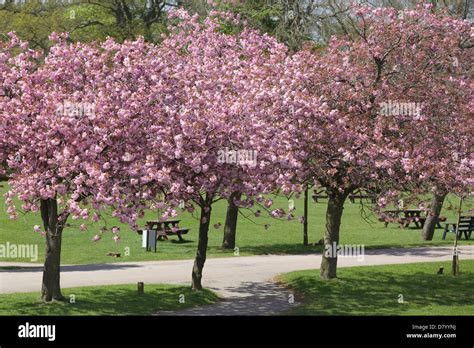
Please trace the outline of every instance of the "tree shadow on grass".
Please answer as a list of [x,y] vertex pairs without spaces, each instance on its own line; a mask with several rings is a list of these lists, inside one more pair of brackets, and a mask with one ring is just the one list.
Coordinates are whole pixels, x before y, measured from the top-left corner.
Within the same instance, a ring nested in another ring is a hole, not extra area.
[[[100,263],[102,264],[97,264],[65,265],[61,266],[61,272],[91,271],[108,270],[115,270],[133,268],[141,267],[141,265],[135,264],[131,264],[107,263]],[[0,273],[5,272],[25,273],[30,272],[43,272],[44,265],[40,265],[36,266],[12,267],[4,267],[0,268]]]
[[[425,256],[427,257],[432,256],[434,257],[444,255],[452,255],[452,246],[448,245],[445,245],[446,249],[433,249],[431,245],[422,246],[416,245],[411,246],[409,245],[402,246],[404,245],[397,246],[393,245],[389,247],[381,245],[376,245],[365,247],[365,249],[369,251],[368,254],[373,255],[382,255],[386,254],[398,256]],[[462,255],[474,255],[474,250],[463,250],[459,252]]]
[[240,253],[248,253],[258,255],[267,255],[272,254],[279,255],[277,254],[283,255],[285,254],[290,255],[313,254],[317,254],[322,252],[323,246],[319,245],[315,246],[314,245],[306,246],[299,244],[275,244],[271,245],[266,245],[244,246],[239,248]]
[[[217,301],[217,296],[209,291],[193,292],[187,287],[179,286],[160,288],[145,284],[145,292],[142,296],[137,293],[136,286],[124,285],[123,286],[93,287],[74,289],[64,289],[63,294],[69,299],[71,295],[75,295],[75,303],[64,302],[46,303],[42,302],[36,294],[17,294],[15,300],[9,299],[8,295],[2,296],[2,302],[0,306],[0,315],[8,314],[17,315],[139,315],[149,315],[164,310],[184,309],[194,305],[205,305]],[[186,303],[180,303],[180,295],[185,295]]]
[[193,242],[195,241],[186,239],[181,241],[179,240],[171,240],[171,243],[176,244],[182,244],[195,243]]
[[[304,298],[304,304],[294,312],[298,314],[308,315],[402,315],[407,311],[420,310],[430,306],[459,306],[474,305],[474,298],[471,291],[474,287],[474,277],[470,274],[465,274],[458,277],[453,277],[449,275],[435,275],[435,266],[433,266],[433,274],[427,274],[419,271],[413,274],[402,274],[393,272],[371,271],[360,269],[353,269],[347,272],[342,269],[338,271],[338,279],[326,281],[321,280],[316,270],[313,277],[303,276],[292,279],[288,285]],[[403,298],[403,303],[398,302],[401,294]]]

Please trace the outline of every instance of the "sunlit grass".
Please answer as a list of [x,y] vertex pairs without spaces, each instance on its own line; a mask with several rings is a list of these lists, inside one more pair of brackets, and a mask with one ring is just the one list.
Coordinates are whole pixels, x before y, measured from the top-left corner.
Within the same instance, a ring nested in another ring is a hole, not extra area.
[[[136,284],[125,285],[97,286],[62,289],[67,301],[47,303],[41,301],[37,292],[31,293],[0,294],[0,315],[55,315],[59,316],[68,315],[147,315],[154,314],[160,311],[178,310],[203,305],[215,303],[218,299],[217,295],[209,290],[193,291],[188,287],[169,285],[155,285],[145,284],[145,294],[138,295]],[[71,303],[72,298],[75,302]]]
[[[88,232],[80,232],[78,227],[64,230],[62,264],[75,264],[176,259],[194,259],[197,243],[198,220],[189,213],[183,213],[179,216],[181,227],[191,228],[185,243],[178,243],[176,237],[172,237],[167,241],[158,242],[158,253],[145,252],[141,245],[141,237],[132,231],[125,225],[119,223],[112,218],[108,219],[108,226],[116,225],[121,227],[121,240],[118,244],[113,241],[110,232],[103,235],[102,241],[92,243],[92,237],[97,234],[101,225],[91,224]],[[245,217],[251,212],[243,210],[239,218],[237,229],[237,244],[240,256],[267,254],[294,254],[320,252],[322,247],[316,246],[303,247],[303,228],[297,219],[289,221],[263,217]],[[427,242],[421,240],[421,230],[409,228],[400,230],[394,223],[385,228],[370,211],[368,204],[364,210],[368,215],[366,219],[361,216],[361,204],[353,204],[348,201],[345,206],[341,229],[341,243],[354,244],[362,244],[369,248],[401,247],[435,245],[452,245],[454,234],[449,234],[446,241],[441,240],[442,230],[437,228],[433,241]],[[19,219],[15,221],[8,219],[4,202],[0,198],[0,245],[8,242],[18,244],[39,244],[39,263],[44,259],[44,239],[33,231],[33,226],[41,223],[39,214],[20,215]],[[213,208],[208,253],[208,257],[234,257],[234,251],[221,250],[226,210],[226,201],[218,201]],[[320,240],[325,230],[325,211],[327,202],[324,200],[318,203],[310,202],[309,231],[310,243]],[[445,204],[442,214],[454,221],[456,212],[452,208],[458,204],[458,198],[451,196]],[[275,197],[274,207],[288,208],[288,201],[282,197]],[[296,208],[295,218],[302,215],[302,199],[293,198]],[[157,219],[157,212],[148,212],[145,219]],[[29,259],[0,259],[0,261],[30,262]],[[120,259],[106,255],[111,252],[121,253]],[[214,229],[213,225],[219,222],[223,225],[220,229]],[[72,225],[78,225],[82,222],[69,220]],[[266,230],[263,224],[269,224],[270,228]],[[0,187],[0,194],[7,190]],[[472,243],[461,240],[461,244]]]
[[[460,275],[456,276],[451,275],[451,262],[415,263],[398,265],[370,266],[343,268],[338,269],[338,278],[333,280],[322,280],[319,276],[319,270],[313,270],[293,272],[281,276],[281,280],[301,299],[302,304],[286,314],[297,315],[474,315],[474,297],[472,293],[474,286],[474,260],[461,260],[460,267]],[[437,272],[440,266],[444,267],[444,274],[438,276]]]

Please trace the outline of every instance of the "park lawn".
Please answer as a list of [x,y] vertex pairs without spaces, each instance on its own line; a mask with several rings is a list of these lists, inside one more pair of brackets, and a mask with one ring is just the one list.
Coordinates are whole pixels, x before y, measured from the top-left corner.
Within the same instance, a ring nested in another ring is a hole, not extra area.
[[[285,274],[280,277],[280,281],[295,292],[295,297],[300,299],[303,303],[284,314],[293,315],[470,315],[474,315],[474,297],[471,292],[474,287],[474,260],[460,260],[460,276],[451,276],[451,261],[441,262],[418,263],[395,265],[351,267],[338,269],[338,279],[324,281],[319,278],[319,270],[298,271]],[[436,274],[440,266],[444,266],[444,275]],[[399,303],[400,294],[403,296],[403,303]]]
[[150,315],[162,311],[178,310],[215,303],[219,300],[218,296],[209,290],[197,291],[192,291],[190,287],[170,285],[157,285],[145,284],[145,294],[139,296],[136,284],[97,286],[70,288],[62,290],[64,296],[69,300],[73,294],[76,303],[64,302],[58,302],[46,303],[41,300],[38,292],[28,293],[0,294],[0,315],[16,315],[27,316],[39,315],[70,316],[85,315],[89,316],[100,315],[104,316],[123,315]]
[[[141,245],[141,236],[130,230],[128,226],[119,223],[112,217],[108,218],[108,227],[116,225],[121,227],[121,242],[115,243],[110,232],[105,233],[99,242],[92,242],[92,238],[102,225],[91,223],[88,232],[80,232],[78,226],[82,222],[71,219],[67,222],[76,227],[65,228],[61,264],[77,264],[184,259],[191,259],[195,256],[197,244],[198,219],[189,213],[181,213],[178,218],[181,219],[180,227],[192,229],[185,237],[186,242],[178,243],[176,237],[172,237],[167,241],[158,242],[157,253],[145,252]],[[293,198],[296,206],[295,221],[278,220],[267,217],[244,217],[252,214],[247,210],[243,210],[239,218],[237,230],[237,246],[241,256],[268,254],[295,254],[321,252],[322,246],[303,246],[302,225],[297,218],[302,215],[302,199]],[[368,203],[363,209],[369,216],[365,219],[361,216],[361,204],[353,204],[347,201],[342,220],[340,244],[361,244],[368,248],[408,247],[434,245],[452,245],[454,234],[449,234],[446,241],[441,240],[442,230],[437,228],[433,241],[427,242],[421,240],[420,236],[421,230],[409,228],[400,230],[394,223],[385,228],[370,211]],[[0,244],[38,244],[39,256],[37,261],[28,259],[10,258],[0,258],[0,262],[5,261],[42,263],[44,259],[44,238],[33,232],[33,226],[41,223],[39,214],[20,215],[19,220],[10,220],[7,215],[4,201],[0,198]],[[221,250],[226,210],[226,201],[219,201],[213,207],[209,240],[208,257],[234,257],[234,251]],[[326,200],[316,203],[310,202],[309,237],[311,243],[317,242],[324,235]],[[452,207],[456,207],[459,201],[454,195],[446,201],[442,215],[448,216],[451,222],[455,220],[455,213]],[[274,208],[282,207],[287,211],[288,201],[284,197],[275,197]],[[139,223],[142,227],[144,219],[158,219],[157,212],[147,212],[146,217]],[[111,252],[121,253],[120,259],[106,255]],[[0,190],[0,195],[7,190],[6,184]],[[222,223],[218,230],[212,226],[217,223]],[[474,242],[461,240],[461,244]],[[268,229],[263,228],[265,224],[271,225]]]

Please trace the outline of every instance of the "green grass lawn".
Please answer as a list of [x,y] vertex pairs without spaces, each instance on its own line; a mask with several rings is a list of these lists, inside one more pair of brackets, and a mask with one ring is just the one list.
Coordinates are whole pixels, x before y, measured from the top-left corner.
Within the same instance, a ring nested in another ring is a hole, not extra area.
[[[127,225],[119,224],[111,217],[108,222],[109,226],[117,225],[121,227],[121,240],[118,244],[113,241],[110,232],[104,234],[100,242],[91,242],[92,237],[99,231],[100,225],[91,224],[88,232],[80,232],[77,227],[64,229],[62,264],[73,264],[157,260],[184,259],[194,258],[197,244],[198,220],[189,213],[182,213],[179,217],[181,227],[191,228],[185,243],[177,243],[176,237],[172,237],[167,241],[158,242],[158,253],[145,252],[141,245],[141,237],[129,229]],[[237,244],[241,256],[276,253],[294,254],[321,251],[321,247],[317,246],[303,247],[302,242],[303,238],[302,226],[297,219],[293,221],[284,221],[261,217],[252,219],[239,216],[237,235]],[[346,202],[341,230],[341,243],[352,244],[364,244],[366,248],[404,247],[415,246],[452,244],[453,234],[449,235],[446,241],[441,240],[442,230],[437,229],[433,242],[423,242],[420,237],[420,230],[409,228],[403,230],[392,224],[387,228],[373,215],[369,215],[369,222],[361,217],[361,204]],[[20,215],[19,220],[8,220],[4,203],[0,198],[0,244],[12,243],[17,244],[38,244],[40,256],[38,262],[42,262],[44,255],[44,239],[33,231],[34,224],[41,225],[39,214]],[[222,250],[223,226],[219,229],[214,229],[212,225],[219,222],[224,226],[226,209],[226,201],[219,201],[213,208],[212,222],[209,236],[209,257],[233,257],[235,252]],[[309,232],[310,242],[316,242],[322,237],[325,227],[325,217],[326,201],[316,203],[310,202]],[[449,208],[451,202],[455,207],[458,203],[458,198],[452,197],[445,203],[445,208],[442,214],[454,221],[455,211]],[[281,207],[287,210],[288,202],[284,197],[274,198],[274,207]],[[294,199],[296,208],[296,217],[302,215],[302,199]],[[117,259],[106,255],[110,252],[119,252],[123,256]],[[145,219],[157,219],[157,213],[148,212]],[[30,262],[28,259],[0,259],[2,261]],[[79,225],[80,222],[69,219],[71,225]],[[263,224],[271,224],[270,228],[266,231]],[[371,213],[368,204],[364,211]],[[0,194],[6,191],[5,187],[0,189]],[[249,215],[249,211],[244,210],[242,214]],[[126,250],[130,250],[130,255],[126,255]],[[466,243],[463,239],[460,244]]]
[[[295,292],[296,297],[301,299],[303,303],[286,314],[293,315],[474,315],[474,297],[472,293],[474,286],[474,260],[461,260],[460,266],[461,274],[455,277],[451,275],[451,262],[419,263],[395,265],[342,268],[338,269],[338,278],[330,281],[324,281],[319,278],[319,270],[299,271],[286,274],[281,276],[280,280]],[[436,274],[440,266],[444,266],[444,275]],[[401,294],[403,298],[403,303],[398,302]]]
[[74,295],[75,303],[62,302],[45,303],[39,299],[39,292],[29,293],[0,294],[0,315],[56,315],[60,316],[67,315],[148,315],[161,311],[177,310],[214,303],[218,301],[217,295],[209,290],[193,291],[188,287],[169,285],[153,285],[145,284],[145,294],[138,296],[136,284],[125,285],[95,286],[63,289],[63,295],[69,299]]

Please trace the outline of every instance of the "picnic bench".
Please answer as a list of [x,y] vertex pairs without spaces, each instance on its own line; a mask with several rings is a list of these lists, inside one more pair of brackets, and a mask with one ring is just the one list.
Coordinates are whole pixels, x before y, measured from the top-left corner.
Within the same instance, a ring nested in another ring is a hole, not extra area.
[[[413,222],[417,228],[423,228],[426,221],[426,216],[421,215],[426,213],[426,210],[420,209],[397,209],[393,210],[383,210],[379,220],[385,223],[386,228],[390,222],[399,224],[400,228],[405,228],[409,226]],[[439,220],[436,227],[441,228]]]
[[137,230],[138,234],[143,236],[146,230],[146,236],[144,236],[144,246],[149,252],[153,248],[156,253],[156,241],[164,239],[168,239],[167,237],[171,235],[176,235],[181,243],[184,241],[182,235],[186,234],[191,230],[184,228],[179,228],[179,224],[180,220],[167,220],[163,221],[159,220],[148,220],[145,224],[145,228]]
[[[459,226],[457,238],[460,239],[462,238],[462,234],[464,234],[466,240],[469,240],[474,229],[474,216],[461,216],[459,220]],[[446,238],[447,233],[456,233],[456,231],[457,223],[453,223],[449,222],[445,224],[442,240],[445,240]]]
[[373,194],[365,190],[357,190],[350,194],[349,197],[349,201],[350,199],[351,203],[355,203],[355,200],[358,199],[362,204],[362,200],[370,200],[371,203],[375,204],[376,202],[376,196]]
[[182,235],[187,234],[191,229],[180,228],[178,227],[180,220],[168,220],[164,221],[156,220],[150,220],[146,222],[146,229],[160,231],[165,232],[158,235],[160,241],[163,238],[167,239],[167,236],[176,235],[181,242],[184,241]]
[[328,197],[327,193],[326,195],[324,189],[318,190],[314,189],[313,192],[312,198],[315,203],[318,203],[318,199],[327,199]]

